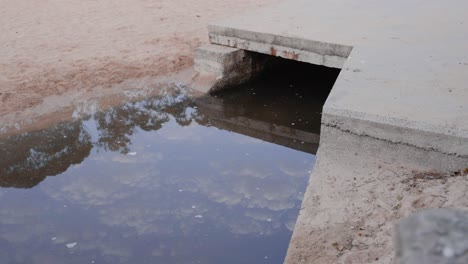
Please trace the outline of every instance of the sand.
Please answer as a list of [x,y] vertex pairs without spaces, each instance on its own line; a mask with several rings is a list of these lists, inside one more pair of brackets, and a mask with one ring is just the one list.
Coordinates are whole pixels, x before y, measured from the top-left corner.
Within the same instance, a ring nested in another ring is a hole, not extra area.
[[[64,0],[26,0],[18,1],[0,0],[0,125],[13,121],[19,122],[45,108],[58,110],[53,104],[64,104],[73,102],[70,98],[74,97],[85,100],[99,94],[105,94],[104,89],[114,89],[115,85],[133,79],[144,79],[151,84],[151,77],[165,75],[190,68],[193,62],[193,52],[196,47],[208,42],[206,27],[208,23],[229,15],[276,2],[278,0],[238,0],[234,1],[196,0],[175,1],[167,0],[82,0],[78,1]],[[137,85],[127,85],[126,89],[140,89],[146,85],[140,81]]]
[[322,126],[319,150],[308,188],[306,192],[288,251],[286,264],[307,263],[334,264],[392,264],[394,256],[394,244],[393,237],[395,224],[402,218],[419,211],[432,208],[453,208],[466,210],[468,205],[468,167],[468,159],[446,155],[442,153],[357,135],[332,127]]

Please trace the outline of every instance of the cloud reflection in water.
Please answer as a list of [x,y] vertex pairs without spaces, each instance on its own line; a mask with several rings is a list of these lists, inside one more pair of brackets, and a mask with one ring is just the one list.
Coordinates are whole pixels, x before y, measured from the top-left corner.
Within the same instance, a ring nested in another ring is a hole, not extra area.
[[[134,263],[198,263],[214,263],[265,262],[265,256],[269,255],[269,263],[281,263],[296,218],[313,160],[312,155],[244,136],[214,126],[205,100],[191,99],[185,88],[169,87],[158,96],[138,102],[129,102],[72,122],[58,125],[46,130],[17,135],[1,140],[0,186],[32,189],[0,189],[0,259],[1,263]],[[69,249],[64,244],[75,242],[76,246]],[[221,99],[214,102],[210,99],[209,104],[217,103],[223,106]],[[230,248],[229,253],[221,249],[226,247]]]

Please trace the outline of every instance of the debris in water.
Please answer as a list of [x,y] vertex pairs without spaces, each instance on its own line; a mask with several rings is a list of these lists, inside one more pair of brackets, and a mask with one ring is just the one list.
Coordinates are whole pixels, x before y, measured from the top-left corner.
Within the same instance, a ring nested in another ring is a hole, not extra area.
[[58,238],[55,237],[52,237],[51,240],[54,241]]
[[190,208],[195,209],[197,207],[194,205]]
[[273,220],[270,218],[268,218],[267,221],[270,222]]
[[455,254],[453,249],[448,247],[446,247],[443,249],[443,253],[444,257],[448,258],[452,258]]
[[128,152],[127,155],[134,156],[138,153],[136,152]]
[[183,189],[180,189],[177,191],[182,192],[183,192]]
[[201,219],[202,218],[204,217],[201,215],[196,215],[193,217]]
[[70,249],[74,247],[79,243],[76,242],[72,242],[74,243],[70,243],[66,244],[66,247]]

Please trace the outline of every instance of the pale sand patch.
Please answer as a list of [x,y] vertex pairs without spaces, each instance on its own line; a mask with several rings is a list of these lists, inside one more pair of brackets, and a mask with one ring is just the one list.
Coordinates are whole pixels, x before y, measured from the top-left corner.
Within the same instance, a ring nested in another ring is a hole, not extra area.
[[[228,1],[206,0],[186,0],[182,1],[166,0],[50,0],[46,1],[28,0],[15,1],[0,0],[0,115],[5,123],[4,117],[17,118],[24,116],[24,110],[44,104],[44,99],[51,96],[63,95],[68,92],[77,93],[83,99],[94,96],[97,92],[129,79],[138,79],[166,74],[190,67],[193,61],[193,52],[196,47],[208,41],[206,26],[211,21],[250,9],[277,2],[277,0],[244,0]],[[142,88],[142,83],[132,89]]]

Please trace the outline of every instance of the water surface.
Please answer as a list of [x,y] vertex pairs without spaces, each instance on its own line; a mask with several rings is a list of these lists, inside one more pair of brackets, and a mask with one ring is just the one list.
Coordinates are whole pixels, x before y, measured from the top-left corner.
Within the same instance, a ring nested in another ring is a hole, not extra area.
[[87,115],[77,113],[75,121],[58,124],[44,130],[0,138],[0,263],[282,263],[314,161],[314,152],[318,145],[318,133],[321,102],[309,92],[293,89],[279,93],[269,85],[245,85],[237,90],[196,99],[190,97],[186,88],[174,86],[164,88],[159,95],[136,102],[132,101]]

